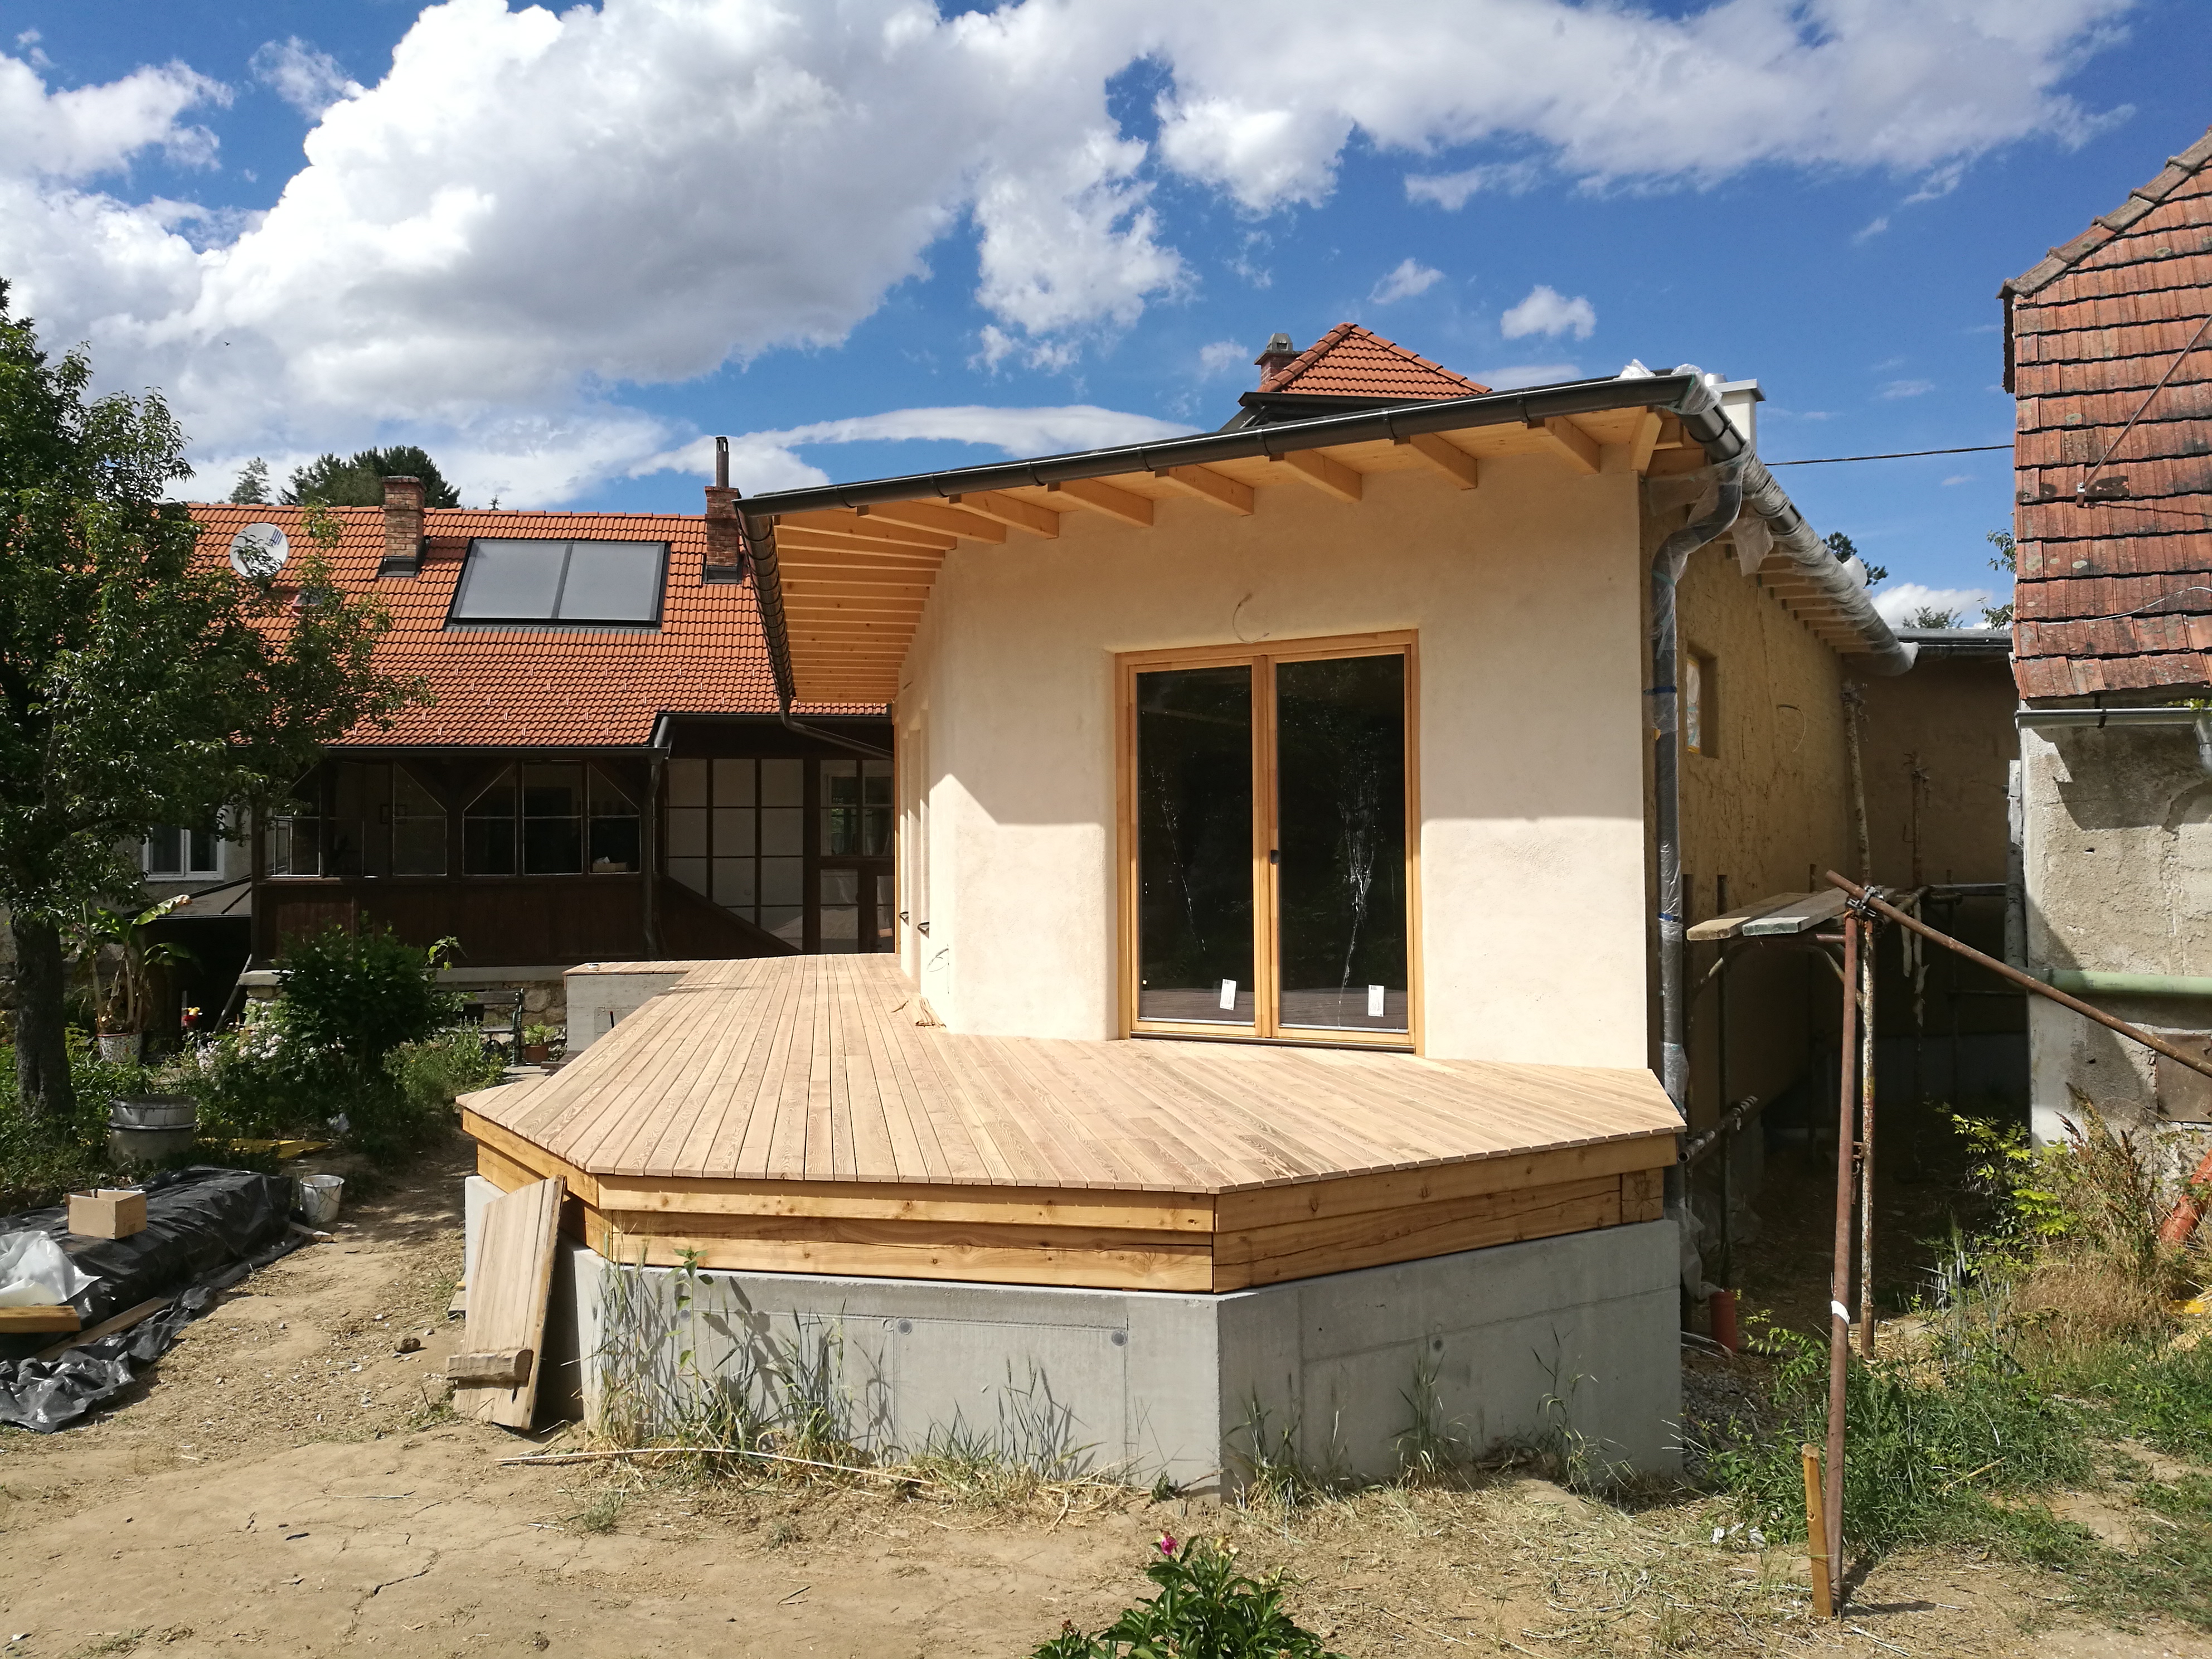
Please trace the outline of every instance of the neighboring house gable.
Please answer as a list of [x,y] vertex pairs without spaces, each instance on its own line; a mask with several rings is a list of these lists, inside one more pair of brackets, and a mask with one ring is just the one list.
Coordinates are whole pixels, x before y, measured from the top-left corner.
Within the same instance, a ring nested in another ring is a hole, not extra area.
[[1348,320],[1334,327],[1303,352],[1293,352],[1286,336],[1276,335],[1255,362],[1264,370],[1259,387],[1239,398],[1243,411],[1230,425],[1233,427],[1421,400],[1468,397],[1490,390]]
[[2212,132],[2115,210],[2000,291],[2006,305],[2008,386],[2017,397],[2016,474],[2018,511],[2015,677],[2027,700],[2212,684]]

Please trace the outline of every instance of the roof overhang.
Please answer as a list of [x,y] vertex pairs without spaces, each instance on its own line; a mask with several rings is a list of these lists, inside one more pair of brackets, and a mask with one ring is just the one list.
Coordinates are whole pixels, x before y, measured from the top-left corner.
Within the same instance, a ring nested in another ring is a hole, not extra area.
[[1316,489],[1340,502],[1358,503],[1369,473],[1419,471],[1452,489],[1476,489],[1484,461],[1514,456],[1549,456],[1568,477],[1598,474],[1606,448],[1619,446],[1636,474],[1734,465],[1745,478],[1745,518],[1762,525],[1771,549],[1746,566],[1773,576],[1777,595],[1837,649],[1899,672],[1911,660],[1864,597],[1863,583],[1823,549],[1720,408],[1706,377],[1689,369],[1663,374],[1580,381],[1259,424],[1170,440],[894,477],[773,492],[738,501],[780,695],[787,700],[881,703],[896,699],[898,673],[945,556],[962,543],[1057,538],[1065,512],[1094,513],[1139,532],[1152,527],[1160,499],[1193,500],[1217,511],[1249,517],[1268,489]]

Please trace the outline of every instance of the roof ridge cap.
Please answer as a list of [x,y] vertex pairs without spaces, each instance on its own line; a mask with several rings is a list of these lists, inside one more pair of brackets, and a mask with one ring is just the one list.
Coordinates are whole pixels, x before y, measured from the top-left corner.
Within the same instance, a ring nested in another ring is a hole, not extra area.
[[2165,169],[2143,185],[2132,189],[2119,208],[2092,217],[2089,227],[2068,242],[2049,248],[2046,258],[2022,274],[2001,284],[2000,295],[2022,296],[2035,294],[2125,231],[2212,161],[2212,125],[2197,143],[2168,159]]

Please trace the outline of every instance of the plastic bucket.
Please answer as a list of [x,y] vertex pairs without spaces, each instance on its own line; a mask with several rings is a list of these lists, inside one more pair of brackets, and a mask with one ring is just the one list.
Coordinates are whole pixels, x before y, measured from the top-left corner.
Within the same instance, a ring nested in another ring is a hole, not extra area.
[[192,1129],[196,1124],[196,1103],[188,1097],[151,1095],[116,1098],[111,1107],[110,1127],[120,1129]]
[[336,1222],[340,1212],[343,1177],[329,1175],[315,1175],[298,1178],[295,1183],[299,1196],[298,1208],[310,1226],[327,1226]]

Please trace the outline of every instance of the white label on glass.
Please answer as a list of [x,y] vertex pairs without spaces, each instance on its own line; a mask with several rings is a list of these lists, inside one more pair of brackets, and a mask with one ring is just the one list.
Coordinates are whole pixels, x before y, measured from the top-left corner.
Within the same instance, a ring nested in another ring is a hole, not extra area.
[[1380,1018],[1384,1013],[1385,986],[1371,984],[1367,988],[1367,1017]]
[[1219,1007],[1224,1010],[1234,1011],[1237,996],[1237,982],[1232,979],[1225,979],[1220,983]]

